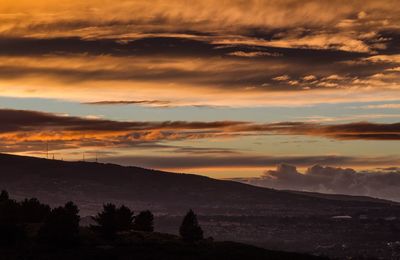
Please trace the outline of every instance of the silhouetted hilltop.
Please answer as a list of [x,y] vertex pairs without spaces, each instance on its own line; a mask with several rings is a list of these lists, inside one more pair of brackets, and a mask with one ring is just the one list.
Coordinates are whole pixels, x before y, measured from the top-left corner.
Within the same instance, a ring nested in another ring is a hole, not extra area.
[[362,200],[348,196],[332,196],[328,197],[310,193],[298,193],[262,188],[231,181],[219,180],[191,174],[180,174],[147,169],[136,167],[125,167],[117,165],[88,162],[70,162],[1,154],[0,159],[0,184],[6,189],[20,197],[36,197],[43,201],[52,205],[61,204],[68,200],[76,201],[83,212],[89,213],[98,209],[103,201],[118,201],[141,208],[143,205],[156,211],[180,212],[189,207],[194,207],[201,212],[225,213],[229,212],[233,214],[243,212],[254,214],[279,214],[283,210],[288,214],[331,214],[337,210],[349,209],[354,210],[365,207],[380,208],[385,208],[396,204],[388,201],[370,199]]

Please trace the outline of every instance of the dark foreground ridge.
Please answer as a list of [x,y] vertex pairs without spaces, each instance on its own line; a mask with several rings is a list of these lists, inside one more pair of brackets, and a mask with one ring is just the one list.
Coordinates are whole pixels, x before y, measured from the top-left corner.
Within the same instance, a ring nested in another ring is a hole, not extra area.
[[132,210],[123,205],[119,207],[109,203],[103,205],[103,211],[92,217],[95,224],[87,227],[80,226],[79,208],[72,202],[68,202],[63,206],[57,207],[52,209],[47,205],[34,198],[28,199],[18,202],[10,198],[8,192],[2,191],[0,195],[0,255],[2,260],[33,259],[61,259],[102,259],[106,260],[141,259],[197,259],[201,260],[214,259],[307,259],[325,259],[320,257],[310,255],[269,250],[240,243],[230,242],[214,242],[211,237],[204,239],[202,229],[197,220],[196,215],[191,209],[184,218],[180,227],[180,236],[154,232],[153,214],[149,211],[143,211],[136,215]]
[[84,244],[73,248],[55,248],[43,245],[37,245],[25,251],[5,249],[0,249],[0,253],[3,260],[28,259],[52,260],[56,259],[63,260],[77,259],[82,260],[92,259],[101,260],[108,260],[112,259],[119,260],[137,259],[158,260],[192,260],[208,260],[225,259],[236,260],[248,259],[289,260],[296,259],[300,260],[304,259],[326,259],[326,258],[302,254],[268,250],[244,244],[232,242],[219,242],[205,241],[194,244],[188,244],[183,242],[177,237],[169,234],[157,233],[132,232],[123,236],[117,241],[112,244],[104,243],[95,237],[86,230],[83,231],[82,239],[85,239]]

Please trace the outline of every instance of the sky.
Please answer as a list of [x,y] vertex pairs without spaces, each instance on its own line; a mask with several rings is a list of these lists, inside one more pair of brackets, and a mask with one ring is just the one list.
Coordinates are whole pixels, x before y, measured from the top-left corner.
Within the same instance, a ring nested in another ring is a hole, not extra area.
[[[0,152],[41,157],[47,157],[66,160],[87,160],[140,166],[178,172],[196,173],[217,178],[258,177],[270,180],[279,179],[274,168],[285,163],[308,173],[313,165],[348,168],[373,174],[383,174],[378,169],[387,169],[398,174],[400,162],[400,7],[398,1],[382,0],[347,1],[277,0],[223,0],[219,1],[161,0],[146,1],[74,0],[0,0]],[[287,188],[291,185],[281,186],[267,182],[269,186]],[[290,168],[289,173],[300,173]]]

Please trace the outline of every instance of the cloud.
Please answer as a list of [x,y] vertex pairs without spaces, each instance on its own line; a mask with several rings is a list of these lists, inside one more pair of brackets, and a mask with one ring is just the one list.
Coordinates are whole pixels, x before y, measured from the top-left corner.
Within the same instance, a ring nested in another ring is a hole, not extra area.
[[45,141],[55,143],[54,147],[60,148],[95,147],[132,147],[136,145],[150,143],[155,144],[165,141],[204,139],[215,139],[245,136],[270,135],[299,135],[340,140],[400,140],[400,123],[384,124],[364,122],[343,124],[325,124],[310,122],[252,123],[254,122],[230,121],[199,122],[177,121],[147,122],[143,121],[118,121],[61,115],[32,111],[0,109],[0,140],[2,151],[15,151],[17,146],[22,151],[33,151],[37,149],[43,150]]
[[[123,0],[116,3],[108,0],[96,1],[46,1],[40,0],[35,2],[21,1],[3,3],[0,7],[0,89],[2,95],[66,99],[82,102],[97,102],[105,100],[169,100],[170,90],[183,92],[179,105],[235,106],[308,105],[312,104],[371,100],[376,101],[394,97],[399,91],[398,81],[400,76],[386,74],[396,71],[400,41],[399,12],[397,1],[351,1],[345,4],[341,0],[325,2],[313,0],[307,1],[249,0],[245,4],[240,0],[214,2],[210,0],[194,1],[171,0],[167,6],[162,0],[151,1]],[[118,90],[113,93],[108,92],[110,84]],[[90,92],[93,87],[98,91],[96,98]],[[382,73],[387,77],[371,77]],[[343,88],[351,93],[342,93]],[[284,75],[288,77],[275,80]],[[333,91],[322,93],[326,89]]]
[[2,123],[0,127],[0,140],[2,152],[33,151],[44,151],[46,142],[50,143],[52,150],[61,149],[65,149],[99,147],[131,147],[148,144],[155,144],[160,141],[211,138],[215,138],[226,135],[231,135],[227,129],[243,122],[228,121],[210,122],[195,122],[175,121],[153,122],[127,122],[76,117],[31,111],[0,109],[0,120]]
[[332,74],[334,75],[330,75],[324,79],[329,80],[336,80],[334,81],[338,80],[342,80],[345,78],[336,74]]
[[233,56],[249,58],[265,56],[270,56],[277,57],[282,56],[282,54],[276,53],[264,52],[260,51],[250,52],[239,51],[235,51],[228,54],[228,55]]
[[137,130],[186,129],[215,129],[227,127],[231,127],[237,125],[245,124],[244,122],[228,121],[206,122],[165,121],[163,122],[127,122],[98,119],[94,119],[77,117],[33,111],[22,110],[0,109],[0,119],[2,123],[0,127],[0,133],[17,132],[25,132],[36,131],[43,129],[70,131],[95,131],[99,132],[106,131],[122,131],[120,132]]
[[357,107],[357,108],[368,109],[400,109],[400,104],[380,104],[378,105],[370,105]]
[[47,113],[32,111],[2,109],[0,112],[0,118],[2,122],[0,129],[0,133],[19,132],[36,132],[41,129],[77,132],[81,131],[96,132],[125,132],[130,131],[191,130],[214,130],[209,134],[242,134],[255,132],[261,134],[267,133],[272,134],[306,135],[313,136],[318,136],[343,140],[363,139],[368,140],[396,140],[400,139],[400,123],[383,124],[366,122],[359,122],[343,124],[332,124],[328,125],[312,122],[292,122],[266,123],[262,124],[249,122],[234,121],[197,122],[175,121],[153,122],[141,122],[117,121],[98,119],[92,119],[58,115]]
[[[399,11],[396,1],[387,0],[378,2],[371,0],[361,2],[357,1],[349,1],[345,6],[341,0],[325,2],[312,0],[300,2],[293,0],[283,1],[274,0],[266,1],[248,0],[245,4],[239,0],[217,2],[209,0],[189,3],[181,0],[171,0],[167,6],[162,0],[148,2],[123,0],[116,3],[106,0],[100,2],[92,0],[83,2],[75,0],[65,1],[36,1],[32,3],[24,1],[1,3],[0,12],[4,17],[0,32],[6,35],[14,35],[52,37],[65,36],[77,36],[87,38],[105,37],[128,38],[135,32],[160,32],[178,33],[199,32],[203,34],[212,33],[216,34],[229,35],[251,34],[252,30],[265,31],[282,28],[295,30],[302,45],[319,46],[328,45],[339,48],[346,46],[352,46],[364,50],[366,43],[359,42],[358,36],[367,32],[393,28],[397,28]],[[311,28],[322,31],[329,31],[330,37],[317,35],[301,35],[298,28],[301,32]],[[278,39],[273,42],[288,42],[283,39]],[[289,39],[293,39],[295,33],[291,33]],[[340,41],[343,37],[347,41]]]
[[250,183],[261,186],[282,189],[296,190],[327,193],[355,195],[369,196],[398,201],[400,201],[400,193],[398,187],[400,184],[400,173],[397,168],[392,167],[384,170],[365,172],[357,171],[350,168],[344,168],[326,167],[318,165],[313,166],[307,169],[305,173],[301,173],[292,165],[283,164],[278,166],[276,170],[272,170],[266,171],[263,177],[256,179],[249,180]]
[[245,131],[250,131],[267,132],[277,134],[302,135],[322,137],[340,140],[400,140],[400,123],[386,124],[363,122],[359,122],[343,124],[336,124],[326,125],[317,123],[297,122],[280,122],[282,123],[263,124],[259,124],[244,126],[238,126],[235,128]]
[[[361,40],[356,39],[353,37],[351,37],[337,33],[332,35],[328,34],[324,34],[310,35],[302,37],[284,38],[284,39],[268,41],[253,41],[253,45],[286,48],[296,48],[319,49],[332,49],[344,51],[366,53],[372,52],[371,51],[370,47]],[[236,44],[241,43],[240,40],[235,41]],[[242,41],[248,45],[249,41]]]
[[255,155],[231,154],[226,154],[214,155],[210,156],[204,155],[200,156],[192,155],[178,156],[180,155],[168,156],[111,156],[104,159],[110,162],[126,165],[139,165],[144,167],[164,169],[191,169],[214,168],[233,168],[241,167],[248,168],[273,167],[281,163],[293,164],[301,166],[308,166],[318,164],[337,166],[341,165],[362,166],[391,165],[399,163],[399,158],[377,157],[375,158],[371,157],[365,158],[361,157],[341,156],[263,156]]
[[396,54],[392,55],[377,55],[371,56],[367,58],[365,58],[362,60],[374,63],[390,63],[395,64],[400,63],[400,54]]
[[[230,106],[235,107],[264,106],[304,106],[323,103],[352,102],[394,100],[399,89],[398,82],[400,75],[387,70],[394,67],[390,61],[374,62],[362,60],[372,56],[365,54],[335,51],[227,45],[221,46],[196,38],[162,37],[142,38],[124,42],[107,39],[54,38],[8,38],[0,40],[0,90],[2,96],[52,98],[73,100],[80,102],[98,102],[112,100],[150,100],[167,100],[178,106]],[[311,72],[315,79],[304,80]],[[178,92],[183,94],[171,97],[171,92]],[[91,92],[92,88],[96,88],[96,96]],[[111,84],[116,91],[109,92]]]
[[393,67],[395,68],[390,68],[385,71],[394,72],[400,72],[400,67]]
[[[103,0],[101,4],[96,1],[88,1],[84,3],[74,0],[71,1],[39,1],[32,3],[25,1],[3,3],[1,12],[15,14],[10,18],[15,19],[28,17],[30,19],[20,26],[36,21],[36,24],[43,24],[55,21],[78,21],[77,17],[71,16],[73,14],[91,14],[84,18],[88,21],[99,25],[104,24],[108,25],[112,20],[121,21],[134,24],[143,21],[156,25],[180,22],[187,25],[192,17],[192,26],[199,24],[205,26],[207,22],[211,22],[213,26],[228,26],[235,22],[241,25],[256,25],[285,26],[303,24],[329,23],[338,18],[353,13],[353,8],[361,5],[352,3],[350,7],[344,8],[337,0],[329,4],[321,4],[315,0],[308,3],[297,4],[293,1],[276,1],[262,2],[251,0],[244,6],[242,2],[237,0],[226,2],[216,3],[212,1],[205,1],[187,4],[183,1],[172,0],[169,5],[163,5],[161,0],[150,3],[139,1],[122,1],[118,4]],[[40,17],[39,14],[45,11],[49,13],[63,13],[65,17]],[[384,4],[375,4],[375,8],[384,8],[390,11],[395,11]],[[78,18],[83,22],[69,25],[79,27],[86,25],[83,18]],[[29,10],[35,11],[31,17],[22,13]],[[368,10],[372,1],[368,1],[364,6]],[[246,7],[247,13],[239,9]],[[335,13],[330,11],[334,8],[338,8]],[[284,14],[278,11],[288,9]],[[103,21],[97,18],[104,17]]]
[[274,76],[273,80],[278,81],[286,81],[290,79],[291,78],[287,75],[283,75],[275,77]]
[[171,102],[169,101],[153,100],[126,100],[124,101],[121,100],[117,101],[105,101],[87,102],[82,104],[93,105],[140,105],[154,107],[169,107],[171,104]]
[[316,76],[312,75],[306,75],[308,76],[304,76],[303,79],[303,80],[308,81],[312,81],[317,79]]
[[226,107],[228,106],[223,106],[205,105],[200,103],[192,104],[189,103],[176,101],[177,102],[158,100],[120,100],[112,101],[114,100],[109,100],[107,101],[83,102],[82,103],[82,104],[89,105],[104,106],[111,105],[137,105],[146,107],[159,108],[167,108],[186,107],[207,108],[219,108]]
[[[112,1],[108,0],[42,0],[22,1],[1,1],[0,9],[0,95],[6,97],[46,98],[94,105],[86,108],[92,114],[103,105],[133,105],[156,108],[180,107],[179,111],[167,111],[175,117],[187,116],[186,106],[205,107],[253,108],[276,107],[308,107],[320,104],[371,102],[382,102],[395,105],[399,100],[400,9],[397,0],[340,1],[250,0],[213,1],[209,0],[196,1],[170,0],[167,5],[164,0],[145,1],[135,0]],[[122,153],[131,153],[133,149],[150,149],[194,155],[221,154],[238,155],[236,150],[183,147],[175,147],[176,142],[209,139],[213,141],[229,138],[269,135],[302,136],[316,139],[323,138],[335,141],[362,140],[396,141],[400,139],[399,124],[360,122],[349,124],[338,124],[329,118],[322,119],[314,118],[304,122],[207,122],[208,110],[201,117],[206,118],[204,122],[172,121],[158,122],[135,121],[127,122],[95,118],[87,118],[29,111],[14,111],[2,109],[0,113],[0,151],[43,151],[47,141],[54,150],[71,149],[110,150],[114,148]],[[384,115],[369,114],[367,118],[346,117],[349,121],[374,120],[395,122],[398,118],[393,113]],[[29,102],[12,107],[30,107]],[[103,114],[116,116],[114,110]]]

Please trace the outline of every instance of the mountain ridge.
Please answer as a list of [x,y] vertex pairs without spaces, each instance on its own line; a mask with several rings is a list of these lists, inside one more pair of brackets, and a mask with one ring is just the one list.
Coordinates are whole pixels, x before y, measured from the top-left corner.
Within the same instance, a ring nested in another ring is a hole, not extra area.
[[237,213],[248,210],[251,205],[253,213],[261,214],[265,211],[278,208],[290,211],[300,211],[302,207],[323,209],[361,207],[389,207],[399,205],[395,202],[371,198],[363,200],[358,197],[343,195],[332,195],[328,196],[313,193],[286,191],[277,190],[253,186],[233,181],[219,180],[193,174],[174,173],[142,168],[133,166],[119,166],[121,165],[79,161],[72,162],[6,154],[0,154],[0,180],[4,188],[21,196],[34,196],[52,204],[58,204],[63,203],[63,198],[71,197],[93,205],[100,201],[118,201],[122,203],[151,206],[163,212],[168,209],[172,211],[181,211],[185,208],[192,207],[214,209],[215,213],[228,211]]

